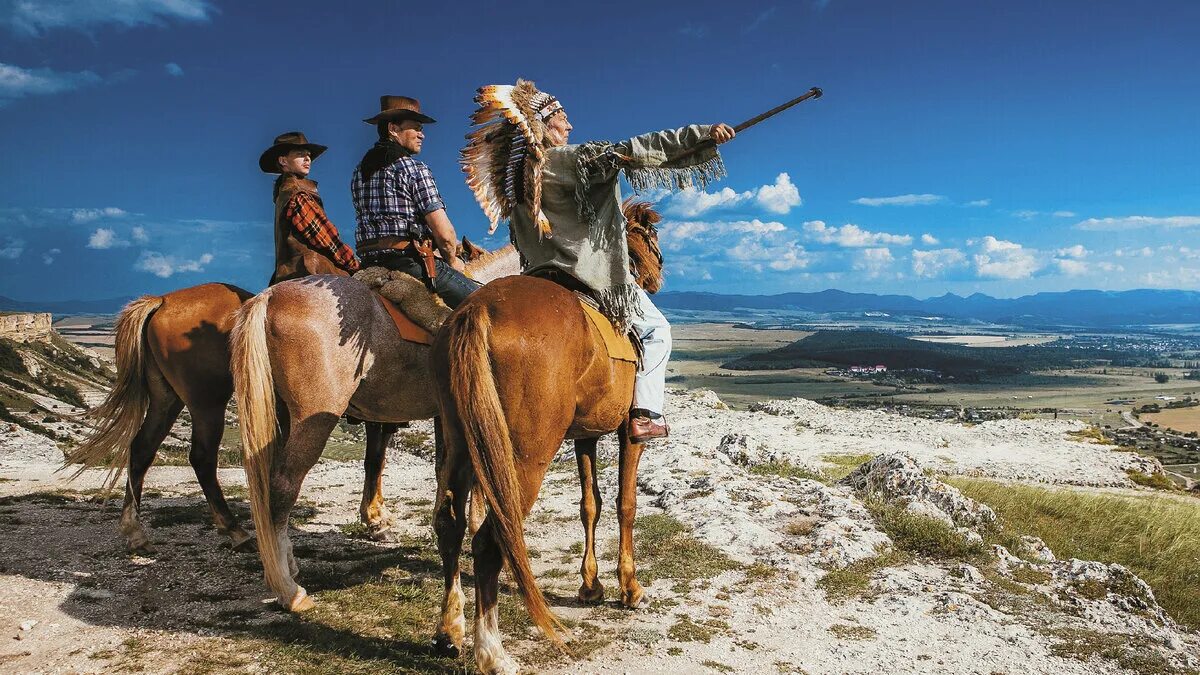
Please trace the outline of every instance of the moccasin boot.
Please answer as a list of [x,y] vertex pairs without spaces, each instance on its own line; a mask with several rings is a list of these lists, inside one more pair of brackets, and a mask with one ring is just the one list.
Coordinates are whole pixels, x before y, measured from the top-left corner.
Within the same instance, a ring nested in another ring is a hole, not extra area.
[[644,416],[633,416],[630,421],[630,441],[633,443],[643,443],[652,440],[669,437],[669,427],[662,417],[656,420]]

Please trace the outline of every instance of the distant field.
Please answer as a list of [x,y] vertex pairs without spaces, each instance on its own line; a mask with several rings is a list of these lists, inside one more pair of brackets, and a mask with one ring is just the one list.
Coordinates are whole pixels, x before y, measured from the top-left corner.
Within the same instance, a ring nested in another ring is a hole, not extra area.
[[1011,347],[1043,344],[1057,340],[1060,336],[1044,335],[1033,336],[1029,335],[919,335],[911,336],[911,339],[927,342],[943,344],[954,344],[972,347]]
[[1182,433],[1195,432],[1200,432],[1200,407],[1190,407],[1186,408],[1167,409],[1159,413],[1143,414],[1140,419],[1146,422],[1153,422],[1159,425]]
[[[799,331],[738,329],[724,324],[673,324],[674,347],[669,367],[670,383],[675,386],[712,389],[728,404],[743,408],[754,402],[775,398],[801,397],[815,399],[838,396],[882,396],[881,400],[948,406],[1032,408],[1059,408],[1061,417],[1079,418],[1093,423],[1125,426],[1118,413],[1154,401],[1156,395],[1193,396],[1200,390],[1200,382],[1181,379],[1178,371],[1169,371],[1173,376],[1165,385],[1154,382],[1154,369],[1122,367],[1071,369],[1037,372],[998,378],[984,383],[936,385],[946,391],[897,394],[891,388],[876,386],[868,382],[825,376],[823,368],[733,371],[720,368],[721,364],[744,355],[769,351],[809,334]],[[1110,405],[1105,402],[1113,398],[1133,399],[1133,405]]]

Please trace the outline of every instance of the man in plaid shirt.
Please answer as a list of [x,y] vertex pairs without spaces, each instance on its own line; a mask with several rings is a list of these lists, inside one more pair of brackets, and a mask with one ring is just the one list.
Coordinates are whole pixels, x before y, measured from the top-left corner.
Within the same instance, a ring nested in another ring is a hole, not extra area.
[[[380,114],[364,121],[376,125],[380,139],[365,155],[352,175],[351,189],[357,220],[356,245],[365,265],[379,265],[406,273],[424,281],[449,307],[455,307],[481,285],[464,275],[464,266],[458,255],[457,233],[446,213],[445,206],[429,168],[413,157],[422,149],[424,136],[422,125],[435,121],[420,112],[419,102],[405,96],[382,96]],[[433,256],[434,246],[441,254],[440,259]]]
[[260,156],[260,167],[264,172],[280,174],[274,188],[276,211],[275,225],[276,267],[271,284],[312,274],[328,274],[347,275],[359,270],[359,263],[350,247],[343,243],[336,227],[327,217],[315,183],[307,178],[313,160],[325,151],[325,146],[309,143],[301,132],[290,132],[277,137],[273,146]]

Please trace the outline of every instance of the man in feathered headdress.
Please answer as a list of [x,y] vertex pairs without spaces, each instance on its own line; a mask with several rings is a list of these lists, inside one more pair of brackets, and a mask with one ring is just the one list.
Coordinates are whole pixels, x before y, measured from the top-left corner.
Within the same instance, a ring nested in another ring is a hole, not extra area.
[[726,124],[691,126],[641,135],[618,143],[595,141],[579,145],[567,144],[572,127],[558,99],[536,89],[532,82],[518,80],[517,84],[485,86],[478,91],[473,122],[481,127],[473,131],[461,156],[468,183],[495,228],[498,220],[509,219],[512,238],[522,257],[526,274],[547,275],[583,288],[598,301],[602,312],[621,328],[630,328],[641,337],[644,347],[642,366],[637,375],[631,417],[631,440],[639,442],[667,436],[669,429],[662,417],[666,369],[671,343],[669,323],[631,276],[619,179],[622,172],[636,191],[651,187],[681,189],[724,177],[724,167],[715,145],[732,139],[735,131]]
[[[403,272],[422,280],[450,307],[455,307],[481,285],[464,275],[464,265],[458,255],[457,235],[428,166],[414,157],[422,150],[424,138],[423,125],[434,123],[434,119],[421,112],[419,101],[407,96],[385,96],[380,99],[381,112],[363,121],[376,125],[379,139],[365,155],[353,173],[351,191],[357,219],[356,245],[364,266],[377,265]],[[434,256],[435,247],[441,254],[440,259]]]

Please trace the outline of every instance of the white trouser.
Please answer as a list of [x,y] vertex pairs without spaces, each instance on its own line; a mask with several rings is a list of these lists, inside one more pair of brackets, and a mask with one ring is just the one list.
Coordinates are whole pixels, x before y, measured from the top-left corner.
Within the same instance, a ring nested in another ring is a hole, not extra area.
[[663,414],[665,381],[668,360],[671,350],[671,336],[670,327],[665,317],[654,305],[646,292],[638,287],[637,292],[643,317],[635,319],[632,323],[632,329],[641,338],[644,348],[642,367],[636,375],[633,402],[633,408],[643,408],[657,414]]

